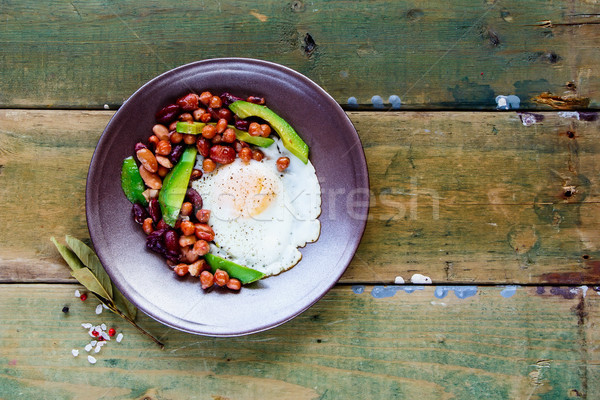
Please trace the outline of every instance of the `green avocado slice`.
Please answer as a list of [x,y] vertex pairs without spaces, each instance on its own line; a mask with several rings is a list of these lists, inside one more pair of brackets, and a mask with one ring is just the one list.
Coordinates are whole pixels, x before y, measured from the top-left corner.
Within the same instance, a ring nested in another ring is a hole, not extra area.
[[166,176],[163,182],[163,185],[159,193],[159,203],[164,221],[169,225],[173,227],[177,221],[180,211],[188,186],[192,170],[196,162],[197,149],[194,147],[187,147],[184,151],[179,161],[171,171]]
[[240,265],[210,253],[209,253],[204,256],[208,264],[210,265],[212,273],[219,269],[226,271],[230,277],[239,279],[242,284],[246,284],[254,282],[263,278],[266,275],[256,270]]
[[139,171],[139,169],[133,157],[131,156],[124,159],[122,166],[121,177],[121,183],[122,189],[130,203],[139,203],[145,206],[149,205],[147,200],[143,195],[143,193],[146,189],[145,185]]
[[[257,146],[266,148],[270,146],[274,143],[274,139],[257,136],[252,136],[247,132],[240,130],[236,128],[232,125],[228,125],[228,127],[234,130],[237,139]],[[206,124],[201,122],[185,122],[181,121],[176,123],[176,131],[179,133],[196,135],[201,134],[202,130]],[[212,123],[208,123],[211,125],[217,125]]]
[[308,160],[309,147],[300,137],[290,124],[274,112],[265,106],[239,100],[230,104],[229,107],[237,116],[243,119],[250,117],[258,117],[268,122],[281,138],[284,145],[290,152],[300,159],[303,163],[307,164]]

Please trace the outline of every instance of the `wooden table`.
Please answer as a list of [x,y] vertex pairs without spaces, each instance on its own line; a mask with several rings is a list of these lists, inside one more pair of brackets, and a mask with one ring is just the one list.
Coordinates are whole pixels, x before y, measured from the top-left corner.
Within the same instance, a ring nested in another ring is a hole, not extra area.
[[[0,200],[0,398],[274,399],[536,399],[599,398],[600,394],[600,283],[600,122],[596,111],[600,105],[600,5],[595,1],[445,1],[214,1],[95,2],[19,0],[0,3]],[[137,87],[160,73],[190,61],[225,56],[253,57],[285,64],[317,82],[345,107],[363,142],[371,179],[372,205],[366,232],[354,260],[338,284],[321,301],[293,321],[263,333],[233,339],[201,337],[174,331],[143,315],[137,321],[167,344],[163,351],[112,313],[95,314],[96,300],[79,301],[72,293],[80,288],[48,238],[68,234],[87,240],[84,197],[87,168],[97,140],[114,111]],[[90,341],[81,322],[105,323],[124,333],[124,341],[104,346],[95,365],[70,354]],[[410,284],[416,273],[430,278],[434,284]]]

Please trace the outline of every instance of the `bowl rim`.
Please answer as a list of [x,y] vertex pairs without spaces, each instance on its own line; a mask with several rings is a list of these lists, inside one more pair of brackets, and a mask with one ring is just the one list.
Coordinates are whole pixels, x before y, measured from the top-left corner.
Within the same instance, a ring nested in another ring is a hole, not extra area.
[[[86,219],[90,240],[94,243],[94,228],[90,225],[96,220],[90,208],[90,199],[95,188],[91,183],[95,170],[102,165],[97,151],[110,130],[112,130],[120,110],[139,95],[157,82],[168,77],[208,64],[239,63],[251,66],[271,68],[292,76],[319,92],[328,105],[345,115],[345,122],[347,126],[354,134],[354,138],[360,146],[354,150],[359,152],[358,160],[353,160],[361,174],[356,174],[356,178],[363,178],[357,188],[365,189],[366,205],[360,207],[359,218],[355,219],[356,227],[355,234],[348,242],[340,259],[344,265],[333,277],[327,287],[304,306],[274,322],[267,323],[251,329],[239,329],[225,333],[213,333],[191,329],[182,325],[187,322],[180,318],[181,324],[174,323],[157,316],[136,298],[130,298],[130,292],[122,289],[125,283],[115,280],[110,268],[106,269],[114,285],[142,312],[158,322],[171,328],[193,334],[211,337],[237,337],[262,332],[279,326],[303,313],[321,299],[335,286],[350,264],[364,235],[369,212],[370,184],[368,169],[363,145],[359,135],[347,114],[336,100],[316,83],[301,73],[289,67],[274,62],[252,58],[236,57],[225,57],[200,60],[185,64],[166,71],[147,81],[130,95],[110,118],[97,143],[89,165],[86,181],[85,197]],[[100,261],[104,266],[106,261],[102,249],[95,249]]]

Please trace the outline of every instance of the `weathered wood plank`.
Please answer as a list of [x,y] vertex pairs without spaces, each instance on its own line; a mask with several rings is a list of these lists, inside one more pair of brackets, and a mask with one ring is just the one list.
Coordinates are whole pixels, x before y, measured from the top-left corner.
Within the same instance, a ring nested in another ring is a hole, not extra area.
[[[343,282],[393,282],[398,275],[407,281],[415,272],[431,277],[435,283],[452,282],[473,283],[538,283],[597,284],[600,276],[600,213],[598,181],[600,166],[599,121],[581,121],[558,113],[543,113],[544,120],[526,127],[516,113],[412,112],[382,113],[355,112],[349,114],[361,136],[367,157],[371,182],[372,206],[366,232],[356,257],[343,278]],[[67,233],[83,238],[87,237],[84,209],[85,178],[93,149],[112,112],[0,110],[0,227],[0,280],[13,282],[32,281],[62,281],[72,279],[49,239],[52,235],[61,236]]]
[[[387,0],[360,2],[332,1],[228,1],[208,2],[160,0],[141,6],[135,2],[88,1],[84,2],[58,1],[47,3],[31,0],[10,1],[0,3],[3,28],[0,32],[0,70],[4,71],[0,85],[0,107],[61,107],[98,108],[120,104],[143,83],[169,69],[192,61],[218,57],[252,57],[282,63],[307,75],[325,88],[342,104],[354,103],[366,106],[391,106],[390,96],[398,96],[404,108],[463,108],[494,109],[496,95],[518,95],[524,108],[548,108],[548,103],[557,106],[598,107],[600,103],[600,77],[596,66],[600,63],[598,13],[595,1],[545,2],[526,0],[462,2]],[[558,98],[540,96],[548,91]]]
[[[0,397],[57,398],[188,398],[192,392],[200,398],[294,399],[407,398],[450,399],[486,398],[490,399],[525,398],[551,399],[562,398],[592,398],[598,389],[598,340],[595,327],[598,322],[600,297],[591,290],[560,288],[521,288],[514,289],[484,288],[468,293],[468,286],[460,297],[449,287],[429,287],[409,293],[399,289],[395,294],[389,288],[338,286],[304,314],[278,328],[248,337],[220,339],[195,336],[169,329],[144,316],[138,321],[167,344],[163,351],[113,314],[105,312],[98,316],[93,312],[97,302],[90,299],[83,303],[72,295],[78,285],[1,285],[0,307],[4,322],[0,325]],[[82,321],[113,326],[126,335],[120,344],[111,341],[96,355],[97,365],[89,365],[84,347],[91,339],[81,325]],[[80,355],[74,359],[70,349],[79,349]],[[63,305],[69,305],[69,314],[61,312]]]

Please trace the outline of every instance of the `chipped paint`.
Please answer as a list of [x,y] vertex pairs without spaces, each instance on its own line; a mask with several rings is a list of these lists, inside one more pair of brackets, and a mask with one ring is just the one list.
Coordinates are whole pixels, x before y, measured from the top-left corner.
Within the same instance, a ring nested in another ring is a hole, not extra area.
[[584,108],[588,107],[590,103],[590,98],[578,97],[571,95],[562,96],[554,95],[548,92],[545,92],[535,97],[534,96],[533,101],[539,104],[544,104],[556,109],[568,110],[573,109],[580,108]]
[[441,299],[445,298],[449,292],[453,291],[457,298],[463,299],[477,295],[477,286],[440,286],[436,288],[434,294],[436,298]]
[[516,291],[519,286],[513,285],[509,286],[506,286],[500,293],[501,296],[505,298],[509,298],[515,295],[516,293]]
[[401,105],[401,100],[399,96],[395,95],[391,95],[388,100],[388,101],[391,105],[391,108],[394,109],[400,109]]
[[427,276],[420,274],[413,274],[410,280],[412,284],[431,284],[432,282],[431,278]]
[[589,112],[567,111],[561,111],[563,112],[558,112],[558,116],[562,118],[570,118],[575,119],[581,121],[589,121],[587,122],[596,121],[598,118],[598,113],[594,112]]
[[400,276],[396,276],[394,282],[395,284],[400,285],[404,284],[405,282],[405,280]]
[[496,109],[500,110],[519,109],[520,105],[520,98],[515,95],[507,95],[509,96],[502,95],[498,95],[495,99],[497,105]]
[[377,95],[374,95],[371,99],[371,103],[372,103],[374,108],[379,109],[385,108],[384,107],[383,100],[381,96]]
[[415,286],[409,285],[405,286],[401,285],[395,285],[391,286],[374,286],[370,294],[375,298],[381,298],[392,297],[399,291],[403,291],[410,294],[418,290],[424,290],[424,286]]
[[364,292],[365,288],[365,286],[363,285],[355,285],[353,286],[352,287],[352,291],[356,294],[362,294]]
[[521,120],[523,125],[526,126],[530,126],[536,123],[540,122],[544,120],[544,116],[540,114],[526,113],[518,113],[519,117]]
[[253,10],[254,11],[250,11],[250,14],[255,17],[261,22],[266,22],[268,19],[269,18],[265,15]]

